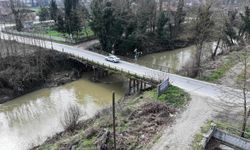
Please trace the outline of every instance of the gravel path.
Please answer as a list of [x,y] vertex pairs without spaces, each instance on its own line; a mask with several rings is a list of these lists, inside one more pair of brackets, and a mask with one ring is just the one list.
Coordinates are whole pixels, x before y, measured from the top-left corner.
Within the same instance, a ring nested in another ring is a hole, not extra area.
[[202,97],[191,93],[192,100],[190,102],[185,111],[177,116],[176,122],[170,127],[166,127],[165,131],[163,133],[162,137],[155,143],[151,149],[152,150],[184,150],[191,149],[190,146],[191,143],[195,134],[200,131],[200,127],[209,119],[213,117],[214,113],[212,106],[208,104],[214,102],[210,98],[206,97]]

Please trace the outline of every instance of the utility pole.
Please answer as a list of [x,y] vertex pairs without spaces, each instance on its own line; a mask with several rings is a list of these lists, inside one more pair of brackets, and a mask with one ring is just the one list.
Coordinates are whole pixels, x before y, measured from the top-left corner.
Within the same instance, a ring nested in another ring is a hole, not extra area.
[[113,110],[112,108],[113,112],[112,110],[113,114],[113,131],[114,145],[114,150],[116,150],[116,131],[115,118],[115,92],[113,92],[112,97],[113,95],[112,100],[112,106]]
[[50,35],[51,48],[53,51],[53,47],[52,36]]

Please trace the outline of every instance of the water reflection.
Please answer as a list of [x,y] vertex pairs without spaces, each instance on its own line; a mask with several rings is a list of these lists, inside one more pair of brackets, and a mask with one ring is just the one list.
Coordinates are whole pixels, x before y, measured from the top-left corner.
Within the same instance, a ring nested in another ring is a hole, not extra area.
[[26,95],[4,104],[0,105],[0,150],[19,150],[28,149],[33,144],[37,145],[44,141],[47,137],[52,136],[56,133],[63,130],[60,121],[69,105],[76,104],[80,107],[81,113],[83,115],[82,119],[88,118],[92,116],[99,110],[106,106],[111,105],[111,93],[114,89],[116,92],[117,98],[121,97],[124,93],[123,84],[122,80],[113,84],[97,84],[93,83],[88,80],[89,76],[86,76],[82,79],[63,86],[55,88],[42,89],[32,93]]

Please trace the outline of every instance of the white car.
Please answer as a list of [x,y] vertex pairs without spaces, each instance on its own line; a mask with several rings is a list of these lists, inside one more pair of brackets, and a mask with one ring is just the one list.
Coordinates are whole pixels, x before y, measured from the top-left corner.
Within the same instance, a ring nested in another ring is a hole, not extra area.
[[106,59],[104,60],[116,63],[119,63],[120,62],[120,58],[119,58],[114,55],[110,55],[104,58]]

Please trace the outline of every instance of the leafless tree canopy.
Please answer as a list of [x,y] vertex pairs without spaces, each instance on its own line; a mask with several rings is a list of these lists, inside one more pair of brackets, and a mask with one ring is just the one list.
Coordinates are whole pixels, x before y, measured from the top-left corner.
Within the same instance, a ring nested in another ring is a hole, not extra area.
[[64,111],[64,116],[65,117],[61,118],[61,123],[65,130],[66,131],[73,132],[77,125],[77,123],[80,117],[80,110],[77,105],[71,105],[67,108],[69,109],[65,112]]

